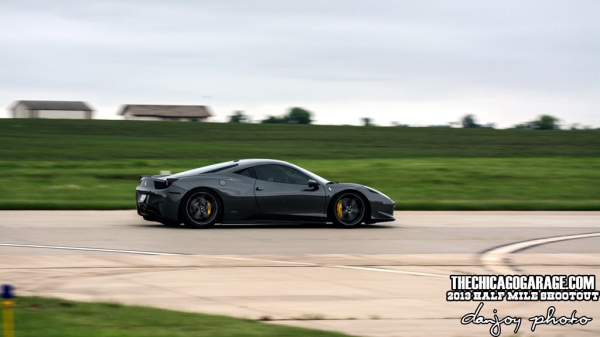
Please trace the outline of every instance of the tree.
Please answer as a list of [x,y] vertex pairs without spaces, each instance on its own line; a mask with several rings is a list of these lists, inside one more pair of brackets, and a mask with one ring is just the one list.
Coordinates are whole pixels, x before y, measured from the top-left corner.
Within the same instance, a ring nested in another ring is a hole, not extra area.
[[466,114],[462,119],[462,124],[463,128],[478,128],[482,126],[478,124],[477,125],[475,118],[475,116],[471,114]]
[[532,122],[528,122],[524,123],[518,124],[513,127],[513,129],[522,130],[531,130],[533,129]]
[[249,122],[249,118],[241,111],[235,111],[233,115],[231,116],[230,117],[229,123],[245,123]]
[[515,129],[528,130],[553,130],[560,129],[558,123],[559,119],[555,117],[548,115],[540,115],[537,120],[532,121],[519,124],[514,127]]
[[287,119],[287,123],[300,124],[309,124],[312,122],[311,117],[311,112],[308,111],[304,109],[298,107],[294,107],[289,110],[288,115],[283,119]]
[[270,116],[266,119],[261,121],[261,123],[266,124],[276,124],[285,123],[283,118],[276,117],[272,116]]
[[312,113],[309,111],[298,107],[294,107],[289,110],[287,114],[282,117],[268,116],[270,117],[260,122],[267,124],[285,123],[292,124],[310,124],[312,121],[311,117]]
[[555,117],[548,115],[542,115],[538,118],[539,119],[532,122],[534,129],[543,130],[553,130],[560,129],[558,123],[559,119]]
[[364,126],[372,126],[372,122],[371,118],[367,117],[366,117],[362,118],[362,119]]

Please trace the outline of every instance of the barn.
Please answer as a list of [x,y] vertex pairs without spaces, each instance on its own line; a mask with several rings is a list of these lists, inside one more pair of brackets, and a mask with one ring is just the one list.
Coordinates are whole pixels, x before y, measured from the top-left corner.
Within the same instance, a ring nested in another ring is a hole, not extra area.
[[11,108],[13,118],[39,118],[62,119],[92,119],[93,110],[87,103],[79,101],[36,101],[29,100],[25,101],[18,101],[13,104]]
[[118,113],[126,119],[145,120],[160,120],[183,121],[201,121],[205,120],[212,115],[207,106],[197,105],[123,105]]

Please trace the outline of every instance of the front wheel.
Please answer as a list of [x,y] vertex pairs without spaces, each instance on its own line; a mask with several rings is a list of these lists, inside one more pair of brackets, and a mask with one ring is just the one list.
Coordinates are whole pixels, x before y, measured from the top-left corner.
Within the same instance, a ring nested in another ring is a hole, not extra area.
[[348,227],[353,227],[361,224],[366,212],[366,206],[362,197],[353,192],[347,192],[336,196],[330,207],[330,214],[332,214],[332,222],[337,225]]
[[212,226],[215,224],[218,218],[221,207],[219,199],[214,192],[206,189],[198,189],[188,194],[182,201],[182,215],[185,226],[195,228],[204,228]]

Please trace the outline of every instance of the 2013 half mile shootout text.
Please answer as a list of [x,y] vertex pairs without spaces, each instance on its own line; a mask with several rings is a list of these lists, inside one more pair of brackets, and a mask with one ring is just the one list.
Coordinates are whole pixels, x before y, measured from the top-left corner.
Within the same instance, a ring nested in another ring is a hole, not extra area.
[[567,301],[598,301],[600,295],[595,286],[595,275],[450,275],[451,290],[446,293],[446,301]]

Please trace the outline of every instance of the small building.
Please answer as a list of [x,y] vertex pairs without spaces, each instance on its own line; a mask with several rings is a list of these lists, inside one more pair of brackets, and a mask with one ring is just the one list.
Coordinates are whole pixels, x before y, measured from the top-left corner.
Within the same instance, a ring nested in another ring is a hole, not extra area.
[[12,112],[13,118],[40,118],[63,119],[92,119],[93,110],[85,102],[77,101],[33,101],[27,100],[29,101],[16,101],[10,109]]
[[123,105],[118,113],[118,115],[124,116],[125,119],[142,120],[160,120],[183,121],[203,121],[212,116],[207,106],[195,105]]

